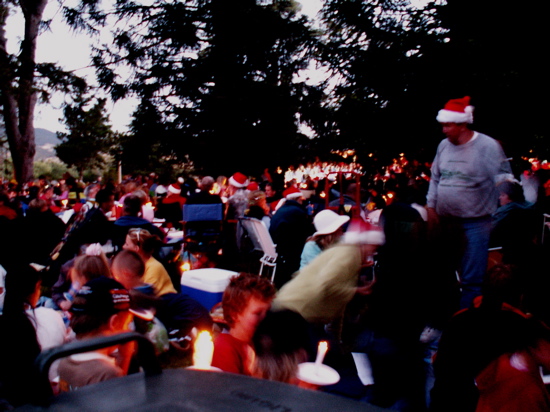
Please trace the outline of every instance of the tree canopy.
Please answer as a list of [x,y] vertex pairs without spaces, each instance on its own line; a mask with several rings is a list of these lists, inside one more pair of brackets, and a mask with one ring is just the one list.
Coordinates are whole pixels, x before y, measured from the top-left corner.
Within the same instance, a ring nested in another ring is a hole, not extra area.
[[69,133],[56,133],[61,143],[55,147],[57,156],[70,167],[74,166],[82,177],[86,170],[102,166],[105,162],[105,157],[113,144],[113,133],[108,122],[108,117],[105,112],[106,99],[99,99],[93,104],[91,98],[79,97],[74,104],[67,104],[64,109],[64,121]]
[[[480,3],[473,0],[429,0],[421,7],[413,7],[409,0],[325,0],[321,15],[322,25],[318,27],[299,12],[299,2],[288,0],[188,0],[175,2],[119,0],[104,10],[96,0],[78,2],[73,8],[63,4],[64,17],[71,27],[96,33],[106,25],[112,28],[113,41],[94,47],[93,58],[99,83],[115,101],[133,94],[140,99],[129,133],[119,140],[116,153],[131,171],[153,170],[192,159],[196,167],[223,174],[238,170],[253,174],[266,167],[282,166],[336,149],[355,148],[360,158],[373,151],[391,153],[407,151],[430,160],[441,135],[434,116],[448,99],[470,95],[475,108],[476,128],[502,141],[510,156],[522,154],[530,149],[549,150],[543,141],[547,134],[543,114],[546,107],[539,92],[547,82],[539,49],[546,29],[539,8],[504,7],[495,0]],[[0,77],[4,117],[17,177],[28,177],[28,159],[33,153],[32,111],[37,99],[53,87],[81,93],[87,89],[84,83],[54,65],[33,62],[43,2],[20,2],[29,30],[17,56],[6,53],[5,19],[16,3],[4,2],[0,8]],[[314,84],[301,75],[313,62],[331,74],[324,83]],[[314,132],[315,139],[302,134],[304,124]]]
[[[48,25],[42,19],[47,0],[19,0],[18,2],[12,1],[1,1],[0,6],[0,98],[5,130],[13,162],[15,178],[22,183],[31,180],[33,175],[33,158],[35,153],[34,130],[34,109],[39,98],[47,99],[51,91],[58,90],[67,93],[80,93],[86,88],[86,84],[83,80],[52,63],[36,63],[36,56],[37,39],[43,27]],[[15,55],[8,52],[8,37],[5,31],[7,20],[18,8],[23,13],[25,23],[23,39],[20,45],[19,53]]]
[[[246,172],[283,162],[299,135],[299,121],[302,107],[319,106],[322,94],[295,76],[306,67],[317,46],[318,37],[305,16],[298,16],[295,1],[258,2],[253,0],[234,2],[213,0],[170,3],[161,0],[145,7],[129,1],[117,3],[116,16],[140,23],[115,29],[114,44],[96,49],[95,61],[98,67],[98,78],[116,100],[130,92],[136,94],[142,102],[135,115],[140,117],[146,107],[156,110],[157,122],[163,124],[162,132],[148,138],[149,146],[161,151],[162,155],[176,156],[180,159],[189,154],[197,165],[221,173],[236,167]],[[113,63],[122,62],[133,71],[130,79],[118,77]],[[139,140],[147,126],[138,120],[132,127],[133,135]],[[251,152],[261,154],[250,157]]]

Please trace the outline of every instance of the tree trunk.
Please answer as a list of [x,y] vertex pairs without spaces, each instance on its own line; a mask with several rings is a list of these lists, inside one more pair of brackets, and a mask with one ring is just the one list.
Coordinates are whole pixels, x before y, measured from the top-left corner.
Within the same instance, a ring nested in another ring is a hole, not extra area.
[[33,179],[33,161],[35,152],[34,109],[38,98],[34,89],[34,80],[36,45],[39,32],[39,25],[48,0],[20,0],[19,3],[25,19],[25,32],[19,56],[19,64],[18,68],[13,62],[13,57],[8,54],[5,25],[9,12],[6,2],[0,6],[0,84],[5,128],[14,167],[15,178],[21,185]]

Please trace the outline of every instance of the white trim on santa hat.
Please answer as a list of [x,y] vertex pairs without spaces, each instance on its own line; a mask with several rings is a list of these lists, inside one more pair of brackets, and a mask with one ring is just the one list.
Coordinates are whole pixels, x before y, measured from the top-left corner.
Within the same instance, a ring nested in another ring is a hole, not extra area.
[[228,179],[229,183],[233,186],[239,188],[243,188],[248,186],[249,182],[248,178],[243,174],[239,172],[236,172]]
[[341,243],[348,244],[359,244],[382,245],[385,243],[385,236],[382,230],[369,230],[361,232],[355,231],[348,231],[344,234],[342,238]]
[[181,192],[181,188],[180,190],[179,185],[177,186],[174,184],[170,184],[168,188],[168,191],[174,194],[180,194]]
[[470,124],[473,123],[473,116],[474,106],[469,105],[470,97],[466,95],[464,98],[458,99],[452,99],[448,101],[443,109],[439,111],[436,120],[441,123],[466,123]]
[[439,111],[436,119],[440,123],[466,123],[470,124],[473,123],[473,106],[468,106],[465,108],[465,112],[459,112],[447,110],[443,109]]
[[303,196],[301,191],[298,189],[294,187],[290,187],[283,192],[284,197],[289,200],[296,199],[297,199]]

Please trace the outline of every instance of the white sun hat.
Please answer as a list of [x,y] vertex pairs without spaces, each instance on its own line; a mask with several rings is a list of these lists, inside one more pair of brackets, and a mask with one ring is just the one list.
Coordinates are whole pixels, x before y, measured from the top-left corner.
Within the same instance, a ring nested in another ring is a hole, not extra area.
[[313,235],[322,235],[329,234],[333,233],[349,221],[351,217],[344,215],[339,215],[333,211],[328,209],[326,209],[321,211],[314,217],[313,221],[316,231]]

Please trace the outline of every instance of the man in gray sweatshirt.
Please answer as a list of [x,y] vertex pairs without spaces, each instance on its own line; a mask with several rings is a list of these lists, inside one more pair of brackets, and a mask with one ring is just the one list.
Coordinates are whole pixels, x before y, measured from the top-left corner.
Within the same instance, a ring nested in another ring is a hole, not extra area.
[[487,268],[488,251],[491,226],[491,215],[498,207],[498,193],[495,184],[505,176],[511,176],[511,169],[501,146],[495,139],[470,129],[468,125],[473,123],[473,107],[469,105],[470,97],[450,100],[438,114],[437,119],[441,124],[446,138],[439,145],[432,166],[427,202],[429,224],[433,226],[438,225],[444,237],[442,241],[448,240],[453,243],[444,246],[449,253],[450,261],[456,261],[461,283],[461,294],[460,307],[464,308],[469,306],[474,298],[481,294],[481,284]]

